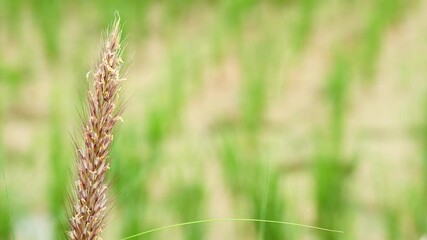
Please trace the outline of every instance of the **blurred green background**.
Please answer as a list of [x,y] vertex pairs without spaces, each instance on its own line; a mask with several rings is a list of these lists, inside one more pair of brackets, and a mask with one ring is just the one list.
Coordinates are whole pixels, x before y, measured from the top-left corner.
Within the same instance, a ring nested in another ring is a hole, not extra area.
[[0,0],[0,239],[64,239],[68,193],[72,182],[71,173],[75,163],[71,136],[80,136],[78,111],[84,103],[86,74],[97,59],[101,33],[112,22],[116,9],[120,13],[126,37],[125,57],[127,77],[121,96],[127,102],[123,125],[118,128],[112,152],[111,189],[112,207],[104,239],[119,239],[149,229],[187,221],[215,218],[254,218],[294,222],[341,230],[345,234],[335,234],[292,226],[242,222],[224,222],[194,225],[157,232],[136,239],[181,239],[185,240],[242,239],[274,240],[285,239],[427,239],[427,2],[419,0],[265,0],[144,0],[66,1],[52,0]]

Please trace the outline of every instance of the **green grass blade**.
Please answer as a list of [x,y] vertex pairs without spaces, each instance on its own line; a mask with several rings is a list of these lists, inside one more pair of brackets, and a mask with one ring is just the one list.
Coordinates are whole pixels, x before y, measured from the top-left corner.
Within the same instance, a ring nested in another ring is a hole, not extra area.
[[343,231],[331,229],[302,224],[290,222],[270,220],[258,219],[233,218],[227,218],[219,219],[221,218],[217,219],[209,219],[193,221],[170,225],[153,229],[146,231],[121,239],[121,240],[125,240],[130,239],[151,233],[167,229],[185,226],[195,224],[207,223],[216,222],[229,222],[227,221],[236,222],[258,222],[278,224],[293,226],[301,227],[323,231],[335,233],[344,233]]

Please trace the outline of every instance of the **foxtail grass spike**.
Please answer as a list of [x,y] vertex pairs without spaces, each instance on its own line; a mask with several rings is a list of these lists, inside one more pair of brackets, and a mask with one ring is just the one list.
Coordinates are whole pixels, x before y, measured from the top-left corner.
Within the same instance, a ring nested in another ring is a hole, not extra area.
[[106,174],[109,168],[109,153],[113,138],[113,130],[118,121],[121,120],[120,112],[116,107],[118,101],[121,81],[120,72],[122,64],[121,53],[121,36],[120,19],[117,17],[110,30],[100,54],[99,62],[93,72],[90,73],[90,79],[93,80],[93,84],[88,91],[87,98],[87,111],[86,116],[83,122],[84,132],[83,130],[84,145],[76,147],[77,155],[77,177],[75,184],[72,202],[71,216],[69,220],[69,226],[68,237],[72,240],[99,240],[104,229],[108,206],[107,195],[108,186],[106,179]]

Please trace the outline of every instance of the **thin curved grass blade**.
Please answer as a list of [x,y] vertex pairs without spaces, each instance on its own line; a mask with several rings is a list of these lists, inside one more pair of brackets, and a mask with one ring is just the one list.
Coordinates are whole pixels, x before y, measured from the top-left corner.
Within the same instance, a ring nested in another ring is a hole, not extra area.
[[207,219],[181,223],[165,226],[149,230],[129,236],[125,238],[121,239],[122,240],[126,240],[142,236],[151,233],[172,228],[180,227],[185,226],[196,224],[208,223],[215,222],[228,222],[226,221],[235,222],[259,222],[277,224],[300,227],[317,230],[335,233],[340,234],[344,233],[343,231],[313,226],[309,225],[290,222],[282,221],[269,220],[259,219],[234,218],[233,218],[226,218],[222,219]]

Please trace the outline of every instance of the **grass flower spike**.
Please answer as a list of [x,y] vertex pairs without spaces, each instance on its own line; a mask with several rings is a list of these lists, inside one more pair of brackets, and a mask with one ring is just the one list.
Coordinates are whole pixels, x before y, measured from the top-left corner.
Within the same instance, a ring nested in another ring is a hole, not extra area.
[[95,71],[91,73],[91,77],[93,84],[87,95],[87,115],[83,120],[84,130],[83,134],[84,138],[84,146],[77,146],[77,177],[72,204],[72,215],[69,221],[69,227],[68,238],[74,240],[99,240],[102,233],[105,227],[105,221],[107,214],[107,194],[108,186],[106,180],[106,174],[109,168],[109,153],[113,138],[113,131],[116,124],[120,119],[120,112],[116,107],[118,103],[121,79],[120,72],[122,64],[121,53],[121,31],[119,17],[114,22],[100,54],[100,58]]

